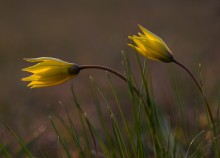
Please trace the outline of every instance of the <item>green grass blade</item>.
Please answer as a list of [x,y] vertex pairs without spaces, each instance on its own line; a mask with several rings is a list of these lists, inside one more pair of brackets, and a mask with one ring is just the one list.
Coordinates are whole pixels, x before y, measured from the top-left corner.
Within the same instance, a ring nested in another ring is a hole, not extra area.
[[4,144],[0,143],[0,157],[1,155],[4,156],[6,158],[12,158],[12,157],[8,151]]
[[98,97],[97,91],[97,87],[98,87],[96,82],[90,75],[90,79],[92,83],[92,95],[94,99],[94,104],[96,105],[97,115],[99,121],[102,129],[103,129],[105,137],[109,147],[112,148],[114,147],[113,140],[110,134],[110,133],[109,129],[105,121],[104,114],[104,112],[102,111],[100,103]]
[[72,157],[70,151],[67,146],[64,140],[61,136],[54,122],[55,121],[53,121],[51,116],[49,116],[49,119],[52,125],[52,126],[54,129],[56,133],[59,138],[62,145],[68,158],[71,158]]
[[121,116],[124,124],[125,126],[126,131],[128,135],[130,141],[130,145],[131,144],[134,155],[136,155],[135,145],[133,139],[134,139],[130,129],[129,128],[128,124],[126,120],[123,112],[121,108],[121,106],[118,99],[116,92],[111,79],[110,75],[108,74],[109,83],[113,94],[115,100]]
[[87,125],[91,128],[90,129],[94,135],[95,136],[96,136],[98,142],[102,150],[107,158],[111,158],[112,157],[108,149],[105,145],[100,137],[100,136],[97,132],[94,127],[91,123],[86,115],[84,114],[83,116],[86,121]]
[[92,156],[91,150],[92,151],[89,139],[89,137],[86,131],[87,131],[86,126],[84,120],[84,113],[77,99],[73,86],[71,86],[71,90],[74,103],[74,106],[75,104],[79,115],[80,122],[82,126],[83,130],[82,128],[83,137],[85,138],[84,140],[86,141],[86,145],[87,153],[89,157],[93,157]]
[[185,158],[187,158],[189,154],[189,152],[191,148],[191,147],[194,142],[199,136],[205,132],[204,130],[200,132],[199,132],[192,140],[189,145],[187,151],[185,155]]
[[[141,84],[141,91],[139,91],[139,95],[138,98],[136,97],[132,88],[128,89],[130,90],[132,106],[132,110],[134,121],[134,126],[136,137],[136,153],[137,157],[145,157],[145,153],[143,148],[143,144],[141,136],[141,130],[140,123],[144,121],[141,121],[141,117],[142,107],[143,106],[147,115],[149,116],[149,109],[146,102],[145,103],[145,99],[143,95],[143,87],[145,80],[143,80]],[[124,58],[126,65],[127,71],[127,75],[130,81],[133,81],[128,83],[129,84],[129,88],[130,87],[134,86],[131,84],[133,84],[137,85],[133,74],[131,69],[129,60],[126,54],[124,54]],[[147,119],[149,123],[149,118],[147,118]]]
[[97,87],[99,92],[104,100],[110,113],[110,115],[112,118],[116,129],[117,135],[119,139],[116,140],[119,140],[119,144],[121,145],[121,149],[123,149],[119,151],[122,151],[124,156],[127,158],[128,158],[130,157],[128,153],[127,148],[125,144],[124,140],[122,136],[121,129],[120,131],[119,125],[117,119],[116,119],[114,114],[111,109],[107,100],[100,89]]
[[117,129],[117,128],[114,122],[113,121],[113,125],[111,126],[113,126],[113,130],[114,136],[118,149],[119,154],[121,158],[125,158],[125,155],[123,151],[123,147],[122,146],[124,145],[122,145],[118,130]]
[[95,146],[96,155],[98,153],[97,150],[95,138],[96,135],[96,139],[97,138],[100,145],[104,153],[108,155],[108,157],[111,157],[109,151],[107,149],[107,147],[106,147],[97,133],[94,129],[94,128],[90,122],[86,115],[86,113],[84,113],[77,100],[74,90],[72,88],[72,92],[74,99],[74,100],[79,112],[83,119],[84,118],[86,122],[86,123],[89,128],[90,133],[92,136],[93,142]]
[[71,118],[67,109],[65,108],[64,107],[65,111],[65,112],[68,118],[70,128],[69,132],[70,130],[71,136],[78,150],[80,157],[80,158],[84,158],[85,156],[80,143],[79,140],[77,133]]
[[25,143],[22,139],[22,138],[17,135],[7,124],[3,122],[4,125],[10,132],[15,138],[16,140],[20,145],[26,154],[29,158],[32,158],[33,156],[27,147]]
[[120,130],[119,126],[115,117],[111,110],[112,109],[109,109],[111,117],[112,117],[113,123],[113,130],[115,137],[115,139],[119,148],[120,157],[127,158],[128,156],[128,152],[126,148],[126,146],[124,140],[122,136],[122,134]]

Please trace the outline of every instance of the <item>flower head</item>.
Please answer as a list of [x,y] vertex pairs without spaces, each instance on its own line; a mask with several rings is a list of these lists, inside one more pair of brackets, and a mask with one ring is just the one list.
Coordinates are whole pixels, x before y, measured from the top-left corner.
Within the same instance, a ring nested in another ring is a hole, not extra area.
[[173,56],[171,51],[162,39],[145,28],[143,26],[139,25],[139,26],[143,33],[138,33],[139,36],[134,35],[132,36],[128,36],[135,44],[136,45],[128,44],[128,45],[132,47],[136,50],[141,54],[146,57],[150,59],[165,62],[172,62],[174,61]]
[[80,69],[79,68],[76,64],[63,61],[59,59],[48,57],[41,57],[37,58],[25,58],[24,60],[28,61],[29,62],[37,62],[37,64],[33,66],[28,67],[21,70],[26,71],[34,74],[25,78],[22,78],[22,81],[29,81],[28,87],[33,88],[38,88],[52,86],[60,84],[72,78],[79,73]]

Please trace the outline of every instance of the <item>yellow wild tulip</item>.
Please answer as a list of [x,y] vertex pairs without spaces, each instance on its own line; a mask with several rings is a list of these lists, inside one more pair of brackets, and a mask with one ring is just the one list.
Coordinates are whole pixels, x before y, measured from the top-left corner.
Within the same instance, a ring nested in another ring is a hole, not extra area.
[[146,57],[150,59],[165,62],[172,62],[174,61],[173,56],[171,51],[162,39],[145,28],[143,26],[139,25],[139,26],[143,33],[138,33],[139,36],[134,35],[132,36],[128,36],[128,38],[132,40],[135,44],[136,45],[128,44],[128,45],[132,47],[141,54]]
[[[171,51],[162,39],[145,28],[143,26],[139,25],[139,26],[143,33],[138,33],[139,36],[135,35],[127,37],[132,40],[135,44],[136,45],[131,44],[127,44],[132,47],[138,52],[144,56],[148,58],[153,60],[160,61],[168,63],[172,62],[179,66],[187,72],[195,83],[198,89],[201,94],[205,104],[204,103],[207,113],[207,118],[210,124],[210,128],[212,132],[213,147],[218,148],[216,138],[215,124],[210,106],[204,94],[203,90],[201,86],[190,70],[185,66],[176,60],[175,60]],[[218,157],[220,156],[215,156]]]
[[66,81],[71,79],[79,73],[79,68],[76,64],[63,61],[59,59],[48,57],[41,57],[37,58],[27,58],[23,59],[29,62],[37,62],[37,64],[33,66],[28,67],[21,70],[26,71],[34,74],[25,78],[22,78],[22,81],[26,81],[30,82],[27,86],[31,88],[38,88],[52,86],[60,84]]

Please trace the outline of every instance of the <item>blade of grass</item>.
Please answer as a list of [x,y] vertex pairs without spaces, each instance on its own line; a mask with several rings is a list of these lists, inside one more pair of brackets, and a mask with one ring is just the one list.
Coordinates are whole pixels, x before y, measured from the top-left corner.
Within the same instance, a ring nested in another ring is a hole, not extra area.
[[113,127],[114,139],[116,142],[119,154],[121,158],[125,158],[124,151],[123,153],[123,148],[121,142],[120,136],[119,136],[117,128],[113,120],[112,125],[113,126],[112,129]]
[[63,158],[61,149],[60,144],[60,138],[61,137],[57,136],[57,144],[59,152],[60,156],[59,154],[60,158]]
[[115,125],[116,131],[118,135],[116,136],[120,136],[117,138],[121,138],[116,140],[119,140],[119,144],[121,145],[121,149],[123,149],[119,151],[122,152],[124,156],[123,157],[125,156],[125,158],[129,158],[130,156],[128,154],[127,148],[125,144],[124,139],[123,139],[121,131],[118,124],[117,120],[114,115],[114,114],[111,109],[107,100],[101,90],[97,87],[98,90],[105,102],[110,113],[110,116],[112,116],[113,121]]
[[61,136],[54,122],[55,121],[53,121],[51,116],[49,116],[49,119],[52,125],[52,126],[54,129],[57,135],[58,136],[61,143],[63,147],[68,158],[71,158],[71,154],[69,149],[68,149],[67,145],[64,140]]
[[192,158],[199,158],[197,157],[201,158],[199,157],[205,157],[205,154],[207,158],[208,156],[208,150],[206,149],[209,145],[209,149],[211,145],[210,142],[207,146],[207,142],[202,142],[195,148],[197,149],[194,149],[192,154],[187,157]]
[[118,146],[119,149],[118,150],[120,154],[120,157],[125,158],[126,158],[126,155],[128,155],[127,150],[125,146],[124,140],[123,140],[121,132],[117,123],[116,118],[115,118],[113,113],[112,113],[111,109],[109,109],[111,118],[112,118],[113,128],[113,132],[115,137],[114,137]]
[[[149,106],[151,106],[150,94],[148,88],[148,81],[145,77],[145,76],[147,72],[149,73],[149,70],[147,70],[146,63],[147,60],[145,58],[144,65],[143,69],[141,63],[138,53],[135,53],[137,64],[138,62],[138,66],[140,73],[142,81],[142,83],[144,86],[146,94],[147,104]],[[149,76],[151,75],[147,75]]]
[[[140,121],[141,105],[142,107],[144,103],[144,108],[146,113],[150,112],[149,111],[147,105],[148,104],[144,102],[145,98],[143,96],[143,82],[142,84],[142,88],[138,99],[135,97],[133,89],[129,88],[131,96],[131,101],[133,106],[132,107],[132,111],[134,120],[134,124],[136,136],[137,137],[136,140],[137,141],[136,144],[137,144],[136,149],[136,153],[138,157],[145,157],[144,155],[143,146],[140,129]],[[125,69],[127,69],[127,73],[128,78],[130,81],[134,81],[136,84],[133,73],[131,69],[129,59],[127,55],[126,54],[122,54],[124,55],[125,65],[126,63]],[[131,85],[135,83],[129,82],[128,82],[130,88],[131,87],[133,86]],[[149,119],[147,116],[148,123],[149,125]],[[147,114],[148,116],[150,115],[148,114]],[[138,107],[137,105],[138,103]]]
[[[147,78],[145,77],[146,73],[145,63],[143,68],[138,54],[136,52],[136,59],[141,76],[143,85],[144,85],[148,108],[147,108],[145,103],[144,105],[145,111],[148,118],[152,136],[155,144],[156,153],[163,153],[164,151],[162,147],[162,142],[165,140],[167,144],[170,140],[167,139],[168,132],[167,129],[163,129],[168,127],[163,121],[165,118],[160,115],[157,107],[153,99],[153,93],[150,93],[151,90],[152,92],[152,87],[148,85],[152,85],[150,84],[152,83],[147,79],[150,78],[149,70],[147,70],[148,74],[148,78]],[[172,140],[172,146],[174,144]],[[172,138],[174,137],[172,136],[171,136]],[[171,139],[173,140],[175,139]]]
[[187,158],[191,147],[194,142],[199,136],[205,132],[205,130],[203,130],[197,134],[192,140],[189,145],[186,153],[185,158]]
[[11,154],[10,154],[4,144],[0,143],[0,157],[2,155],[6,158],[12,158]]
[[[156,132],[155,125],[155,113],[153,109],[150,107],[152,106],[147,104],[147,103],[143,102],[144,107],[146,115],[148,125],[147,126],[150,130],[150,134],[152,135],[152,139],[155,145],[155,149],[157,149],[156,151],[158,150],[160,146],[158,140],[158,138],[156,136],[157,130]],[[136,107],[137,101],[135,97],[134,99],[134,95],[132,89],[130,88],[131,95],[132,99],[133,110],[135,125],[136,129],[138,129],[137,124],[137,116]],[[130,80],[130,74],[133,74],[130,68],[130,65],[128,57],[125,54],[125,60],[127,64],[126,67],[127,65],[128,70],[127,75],[128,73],[128,77]],[[145,82],[145,78],[142,72],[142,76],[141,77],[143,81],[141,82]],[[140,138],[140,134],[136,131],[137,135],[137,138]],[[138,143],[136,144],[141,143],[140,139],[137,139]],[[142,69],[142,67],[139,67],[140,71],[143,72]],[[150,102],[148,99],[148,103],[153,103],[152,102],[152,101]],[[142,98],[142,101],[144,101],[144,98]],[[146,92],[146,93],[150,94],[147,92]],[[141,97],[143,97],[142,95]]]
[[[219,124],[220,120],[220,99],[219,99],[217,104],[216,117],[216,121],[217,119],[216,124],[216,129],[218,132],[219,128],[220,122]],[[220,98],[219,96],[218,98]]]
[[74,90],[73,86],[72,84],[71,89],[72,95],[74,103],[74,105],[76,105],[77,112],[79,115],[80,122],[82,126],[83,130],[82,128],[83,137],[85,138],[84,140],[86,141],[86,145],[87,153],[89,154],[88,157],[92,157],[92,155],[91,151],[92,151],[89,139],[89,135],[88,137],[86,126],[84,120],[84,113],[78,101]]
[[[134,75],[131,70],[131,67],[130,62],[126,53],[122,52],[124,63],[125,74],[128,79],[128,86],[130,93],[131,97],[130,95],[132,103],[133,106],[135,102],[136,104],[136,99],[137,101],[133,88],[133,86],[137,87],[137,85]],[[138,91],[138,88],[137,89]]]
[[22,138],[17,135],[4,121],[3,123],[4,125],[10,132],[15,138],[16,140],[20,145],[24,151],[26,155],[30,158],[34,157],[33,156],[27,147],[25,143],[22,139]]
[[83,115],[84,119],[85,119],[87,124],[90,128],[92,132],[96,137],[99,144],[102,150],[107,158],[111,158],[112,157],[108,149],[104,143],[103,143],[102,139],[101,139],[99,134],[97,132],[94,127],[91,123],[87,116],[84,114]]
[[135,145],[133,139],[134,139],[130,129],[129,128],[128,124],[126,120],[123,112],[121,108],[121,106],[118,99],[116,92],[114,87],[110,76],[108,72],[107,74],[109,81],[110,86],[115,100],[121,116],[124,124],[125,126],[125,128],[129,138],[131,146],[132,146],[132,149],[134,153],[135,156],[136,154]]
[[[150,126],[151,131],[155,131],[152,125],[153,125],[155,121],[150,121],[152,120],[152,116],[156,118],[157,118],[155,114],[154,111],[155,111],[154,108],[155,107],[153,103],[152,102],[150,95],[148,83],[148,79],[144,76],[148,73],[149,74],[149,70],[148,70],[146,62],[147,60],[145,59],[143,67],[142,66],[138,53],[135,53],[136,59],[136,63],[137,61],[139,71],[141,76],[141,93],[143,94],[143,89],[144,87],[145,91],[147,103],[142,105],[141,102],[140,103],[139,108],[140,110],[142,106],[144,107],[146,115],[148,118],[148,123]],[[139,140],[139,145],[141,148],[141,150],[143,150],[143,146],[141,142],[141,140]],[[140,120],[140,115],[138,112],[138,116]],[[155,137],[155,132],[153,132],[153,136]],[[157,121],[159,119],[156,119],[156,120]],[[150,75],[148,75],[149,78]],[[139,127],[136,128],[139,129]],[[145,96],[141,96],[143,97]],[[139,138],[140,136],[137,138]],[[139,131],[138,132],[139,134]]]
[[[140,124],[141,115],[143,103],[141,102],[142,100],[141,98],[138,105],[139,108],[138,113],[138,123]],[[146,85],[145,80],[142,80],[141,84],[141,88],[140,93],[141,91],[141,96],[143,96],[144,89],[144,87],[146,92]],[[146,58],[144,62],[143,72],[143,76],[145,76],[146,70]]]
[[[26,140],[25,143],[25,144],[27,148],[31,148],[32,144],[33,146],[34,144],[38,139],[38,138],[42,136],[44,134],[42,132],[38,133],[34,133],[37,134],[33,136],[32,134],[30,140],[28,140],[24,139]],[[17,151],[16,155],[19,157],[19,155],[22,155],[24,151],[24,150],[22,147],[21,149]]]
[[80,156],[80,158],[84,158],[85,156],[80,143],[79,140],[77,133],[71,118],[67,109],[63,106],[63,107],[68,118],[69,126],[70,126],[70,130],[68,130],[70,133],[75,145],[76,145],[78,151]]
[[93,142],[95,146],[96,155],[97,153],[98,155],[97,147],[95,139],[95,135],[96,136],[101,147],[104,153],[110,156],[109,152],[107,150],[106,146],[104,144],[101,140],[97,133],[97,132],[94,131],[94,128],[90,122],[87,116],[86,115],[85,111],[84,113],[80,105],[77,100],[74,90],[72,88],[72,93],[74,97],[75,103],[77,106],[78,110],[80,114],[85,120],[88,127],[93,140]]
[[[96,155],[98,155],[97,145],[96,142],[94,134],[91,126],[89,126],[91,125],[87,123],[87,119],[86,122],[88,126],[90,133],[92,137],[92,138],[95,148]],[[84,113],[84,116],[86,116],[86,113]]]
[[93,76],[90,76],[90,79],[92,83],[92,95],[93,97],[91,98],[94,98],[94,102],[96,106],[96,111],[97,109],[98,116],[97,116],[100,123],[102,129],[103,129],[105,136],[105,137],[110,148],[113,148],[114,146],[111,135],[110,134],[109,130],[105,121],[104,114],[102,110],[101,111],[101,106],[99,101],[98,96],[96,89],[97,85],[96,81],[91,77]]

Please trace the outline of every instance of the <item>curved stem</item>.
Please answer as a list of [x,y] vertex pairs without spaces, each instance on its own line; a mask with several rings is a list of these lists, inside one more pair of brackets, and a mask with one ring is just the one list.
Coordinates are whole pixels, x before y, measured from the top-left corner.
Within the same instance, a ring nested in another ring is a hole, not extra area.
[[219,157],[219,151],[218,147],[219,148],[218,144],[216,140],[216,133],[214,121],[212,113],[208,102],[206,97],[205,96],[202,88],[194,76],[189,69],[182,64],[175,60],[173,62],[185,70],[191,77],[197,86],[202,96],[205,103],[205,105],[208,117],[210,124],[210,128],[212,133],[212,137],[213,143],[215,150],[214,150],[216,158],[217,157]]
[[175,60],[174,59],[174,63],[183,68],[191,77],[195,83],[197,87],[202,95],[204,94],[202,89],[200,85],[194,76],[191,71],[182,64]]
[[123,80],[127,82],[128,82],[128,79],[123,75],[119,72],[111,68],[100,65],[80,65],[79,68],[80,70],[85,69],[100,69],[105,70],[114,74],[121,78]]
[[[111,68],[105,66],[99,65],[80,65],[79,68],[79,70],[88,69],[98,69],[105,70],[114,74],[123,80],[128,83],[129,81],[126,77],[119,72]],[[137,89],[136,87],[132,86],[132,87],[138,96],[142,96],[141,95]]]
[[214,121],[212,113],[206,97],[205,96],[203,91],[200,85],[190,70],[182,64],[175,60],[173,62],[182,68],[188,73],[195,83],[201,94],[205,103],[206,108],[207,110],[211,125],[214,131]]

